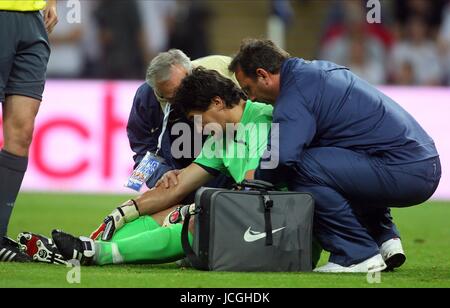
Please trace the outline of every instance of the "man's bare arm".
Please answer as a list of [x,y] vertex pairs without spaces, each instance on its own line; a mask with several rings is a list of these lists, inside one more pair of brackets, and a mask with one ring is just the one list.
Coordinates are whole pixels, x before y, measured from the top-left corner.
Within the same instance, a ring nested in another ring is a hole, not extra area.
[[58,22],[57,5],[57,0],[47,0],[47,5],[45,9],[44,10],[44,17],[45,27],[47,31],[50,35]]
[[168,188],[166,188],[162,185],[146,192],[134,200],[136,201],[140,215],[151,215],[176,205],[183,200],[186,196],[211,180],[214,177],[211,175],[202,168],[195,164],[191,164],[180,173],[177,178],[179,183]]
[[116,231],[123,227],[123,225],[134,220],[143,215],[151,215],[165,210],[177,204],[190,193],[203,185],[213,178],[210,174],[196,164],[191,164],[180,173],[178,177],[178,184],[169,188],[159,187],[148,191],[136,198],[129,200],[114,210],[111,214],[106,217],[101,225],[91,234],[91,238],[96,239],[101,235],[102,240],[108,241],[112,238]]

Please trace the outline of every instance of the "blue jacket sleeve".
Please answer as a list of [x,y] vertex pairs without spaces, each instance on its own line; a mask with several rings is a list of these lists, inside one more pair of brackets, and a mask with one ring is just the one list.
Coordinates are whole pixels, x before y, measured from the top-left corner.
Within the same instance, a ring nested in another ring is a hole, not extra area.
[[156,116],[156,112],[155,103],[156,99],[150,86],[144,83],[137,91],[134,98],[127,125],[127,134],[130,146],[135,155],[132,157],[135,163],[134,168],[136,167],[148,151],[154,152],[157,149],[158,137],[160,135],[152,133],[158,130],[160,123],[154,123]]
[[161,163],[160,165],[155,171],[152,175],[147,181],[146,184],[148,188],[153,188],[161,177],[167,172],[174,169],[173,167],[165,163]]
[[[127,134],[130,146],[135,155],[133,157],[135,169],[148,151],[153,152],[157,151],[158,140],[161,130],[163,115],[160,105],[155,96],[152,88],[147,84],[143,84],[137,91],[134,98],[127,125]],[[163,174],[170,170],[174,169],[174,167],[167,163],[162,163],[159,167],[146,183],[149,188],[153,187]]]
[[[280,95],[275,107],[273,118],[274,127],[273,125],[268,143],[268,147],[262,158],[259,166],[255,174],[255,178],[274,183],[278,183],[286,181],[290,173],[296,170],[301,162],[301,157],[304,149],[310,145],[316,133],[316,119],[308,107],[307,103],[300,90],[294,89],[287,93]],[[278,124],[278,130],[275,128]]]

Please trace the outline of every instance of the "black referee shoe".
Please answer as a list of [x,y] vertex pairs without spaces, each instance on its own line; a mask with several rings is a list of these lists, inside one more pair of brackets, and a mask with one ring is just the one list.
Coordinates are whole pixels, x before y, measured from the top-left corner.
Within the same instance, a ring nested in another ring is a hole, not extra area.
[[31,262],[33,259],[26,254],[21,251],[19,246],[18,243],[9,238],[5,237],[1,238],[0,239],[0,262]]

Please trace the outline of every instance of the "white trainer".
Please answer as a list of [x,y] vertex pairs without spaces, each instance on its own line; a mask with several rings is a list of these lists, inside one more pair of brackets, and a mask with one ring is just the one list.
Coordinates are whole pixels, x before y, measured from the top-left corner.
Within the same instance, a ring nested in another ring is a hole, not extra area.
[[327,273],[365,273],[378,272],[382,271],[387,267],[380,253],[374,256],[360,263],[352,265],[346,267],[330,262],[323,266],[318,268],[314,269],[314,272]]
[[386,271],[390,271],[401,266],[405,262],[406,258],[401,242],[400,238],[393,238],[383,243],[380,248],[380,252],[387,266]]

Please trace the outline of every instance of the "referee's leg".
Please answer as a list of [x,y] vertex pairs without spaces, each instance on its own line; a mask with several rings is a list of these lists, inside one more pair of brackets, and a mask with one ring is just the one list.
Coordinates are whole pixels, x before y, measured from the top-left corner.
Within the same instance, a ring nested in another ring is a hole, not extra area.
[[3,112],[3,127],[4,143],[3,148],[0,152],[0,238],[6,235],[9,221],[28,163],[28,155],[33,133],[35,118],[38,112],[44,89],[46,70],[50,52],[47,35],[42,17],[39,12],[8,12],[0,11],[0,37],[4,50],[8,51],[7,61],[0,66],[1,73],[0,98],[3,102],[2,106]]
[[0,236],[6,236],[8,224],[28,163],[28,155],[33,133],[34,121],[40,105],[40,101],[32,98],[16,95],[8,96],[3,104],[3,127],[4,143],[3,148],[0,152]]

